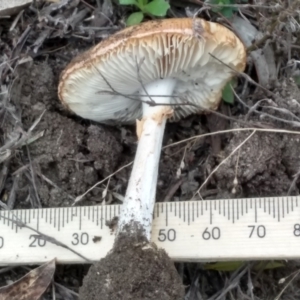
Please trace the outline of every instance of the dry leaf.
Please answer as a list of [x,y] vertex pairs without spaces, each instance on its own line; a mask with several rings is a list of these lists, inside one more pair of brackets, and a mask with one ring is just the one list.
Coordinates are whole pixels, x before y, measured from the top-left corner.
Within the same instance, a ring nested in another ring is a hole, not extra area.
[[51,282],[55,271],[55,259],[50,261],[31,271],[17,281],[10,285],[0,288],[0,300],[39,300]]

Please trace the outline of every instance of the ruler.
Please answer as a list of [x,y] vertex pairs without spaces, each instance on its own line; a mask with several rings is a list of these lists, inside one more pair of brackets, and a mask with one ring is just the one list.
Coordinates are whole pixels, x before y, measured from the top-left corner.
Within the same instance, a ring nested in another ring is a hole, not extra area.
[[[300,197],[289,197],[255,198],[159,203],[155,204],[152,234],[152,241],[165,250],[174,261],[215,261],[238,260],[287,259],[300,259]],[[85,258],[92,261],[96,261],[105,256],[112,248],[115,236],[115,232],[106,226],[106,222],[119,215],[120,211],[120,205],[73,207],[0,211],[0,265],[21,264],[33,264],[45,262],[56,257],[58,263],[86,263]],[[56,240],[41,238],[44,234]],[[56,243],[62,243],[64,247]]]

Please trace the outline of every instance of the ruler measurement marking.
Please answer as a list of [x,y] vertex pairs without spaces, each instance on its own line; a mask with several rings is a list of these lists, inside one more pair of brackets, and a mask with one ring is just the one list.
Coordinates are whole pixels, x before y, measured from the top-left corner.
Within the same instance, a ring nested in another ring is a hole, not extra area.
[[287,204],[286,210],[286,214],[289,214],[289,204],[290,200],[288,196],[286,199],[286,206]]
[[203,200],[199,200],[201,201],[201,216],[203,216]]
[[234,212],[235,214],[234,209],[234,200],[233,198],[232,205],[232,221],[233,225],[235,221],[234,218],[235,220],[234,216]]
[[100,216],[101,220],[101,229],[103,229],[103,211],[102,207],[100,208],[101,212],[101,218]]
[[284,201],[283,197],[281,200],[282,212],[282,218],[286,217],[285,216],[284,203],[283,199]]
[[259,198],[259,208],[261,208],[261,198]]
[[227,203],[228,215],[228,220],[230,220],[230,204],[228,200],[229,199],[226,199]]
[[[21,210],[20,218],[21,222],[25,222],[23,220],[23,210]],[[21,226],[20,229],[22,228]]]
[[13,220],[11,218],[11,214],[9,210],[8,210],[6,214],[7,215],[7,219],[8,223],[7,221],[7,227],[10,227],[11,223],[13,223]]
[[291,202],[291,210],[293,213],[294,210],[294,206],[293,208],[294,203],[293,199],[291,198],[289,199],[292,199]]
[[188,225],[190,225],[190,206],[188,202]]
[[[192,221],[193,223],[195,219],[194,216],[194,202],[192,202]],[[166,211],[167,211],[167,210],[166,209]]]
[[266,199],[264,197],[264,213],[266,213]]
[[[97,213],[96,224],[98,227],[99,223],[99,206],[97,206],[96,209]],[[102,226],[101,227],[102,229]]]
[[[23,221],[26,225],[26,210],[22,211],[24,212],[24,216],[22,216],[22,220],[25,220]],[[4,226],[5,223],[5,218],[3,224]],[[46,221],[47,223],[47,218]]]
[[61,223],[60,225],[61,219],[61,208],[58,208],[58,231],[60,231],[60,229]]
[[7,215],[8,213],[8,227],[12,227],[13,229],[13,223],[15,222],[11,221],[10,223],[11,215],[11,214],[9,210],[8,211]]
[[181,202],[178,203],[179,207],[179,218],[181,218]]
[[168,226],[168,211],[167,206],[165,210],[166,212],[166,224],[165,222],[167,228]]
[[40,220],[39,215],[40,210],[38,208],[37,213],[37,228],[36,226],[37,230],[38,232],[39,230],[39,224]]
[[239,220],[239,200],[237,200],[237,220]]
[[[10,210],[9,212],[9,216],[13,221],[14,217],[14,216],[13,212],[12,214]],[[14,227],[14,223],[12,220],[11,225],[11,229],[15,228]],[[11,217],[11,215],[12,215],[12,216]]]
[[244,214],[244,201],[242,198],[241,205],[241,216],[245,215]]
[[[15,228],[15,232],[18,233],[18,224],[16,224]],[[16,219],[18,220],[19,219],[18,215],[18,211],[16,214]]]
[[255,223],[257,223],[257,202],[255,198]]
[[81,231],[82,225],[82,209],[80,209],[79,212],[79,231]]
[[[105,209],[104,218],[104,224],[103,225],[105,226],[108,219],[107,216],[107,209]],[[103,205],[101,208],[102,212],[103,210]]]

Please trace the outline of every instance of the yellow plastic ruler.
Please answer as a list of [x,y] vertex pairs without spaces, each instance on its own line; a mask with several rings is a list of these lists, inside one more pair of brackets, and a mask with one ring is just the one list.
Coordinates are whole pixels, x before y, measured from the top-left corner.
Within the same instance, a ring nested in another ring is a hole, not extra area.
[[[274,259],[285,259],[300,258],[300,197],[275,197],[273,198],[255,198],[159,203],[155,205],[152,235],[152,241],[165,250],[174,261],[208,261]],[[106,221],[110,221],[120,213],[120,205],[76,207],[5,211],[0,212],[0,265],[42,263],[56,257],[59,263],[81,263],[86,261],[83,257],[95,261],[105,256],[112,247],[115,235],[106,225]],[[41,238],[40,234],[47,235],[47,239]]]

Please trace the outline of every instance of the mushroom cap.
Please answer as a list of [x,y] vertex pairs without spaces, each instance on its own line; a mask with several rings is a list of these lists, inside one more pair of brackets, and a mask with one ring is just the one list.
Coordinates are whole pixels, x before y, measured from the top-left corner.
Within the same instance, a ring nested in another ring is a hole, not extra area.
[[[77,57],[68,65],[61,75],[58,91],[59,98],[64,105],[81,117],[104,123],[131,123],[142,117],[142,102],[131,98],[138,98],[139,93],[145,95],[141,86],[156,80],[167,78],[175,78],[177,82],[171,101],[174,109],[174,120],[209,109],[216,109],[220,101],[223,89],[227,82],[231,79],[235,72],[226,65],[240,72],[244,70],[246,63],[246,54],[245,47],[235,34],[222,25],[197,18],[181,18],[177,19],[154,20],[124,29],[113,35]],[[182,103],[190,103],[193,105],[182,105]]]

